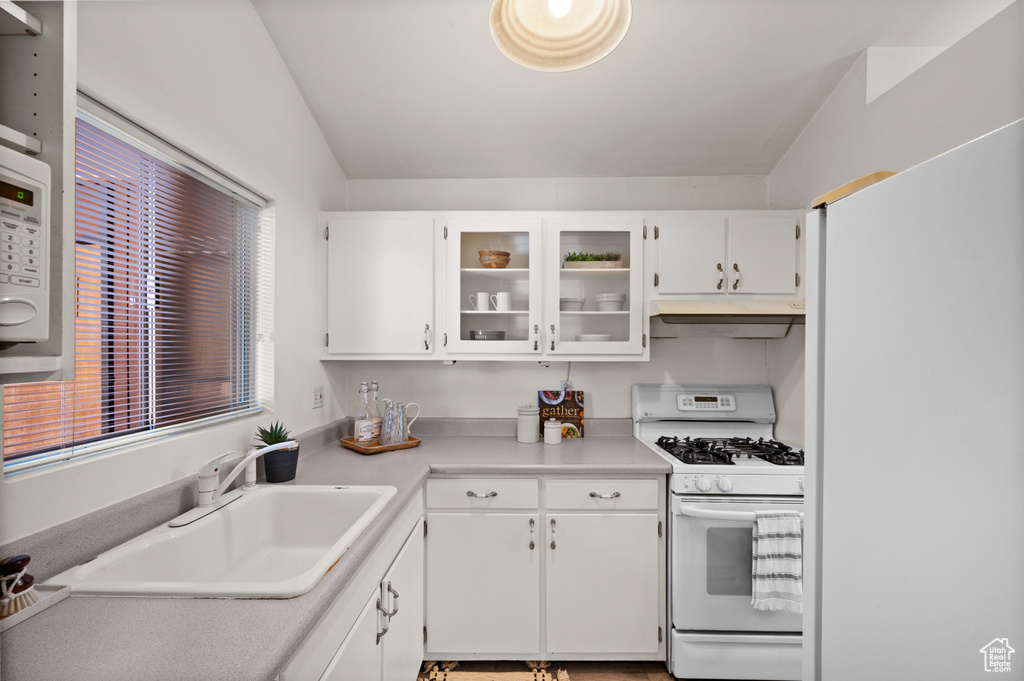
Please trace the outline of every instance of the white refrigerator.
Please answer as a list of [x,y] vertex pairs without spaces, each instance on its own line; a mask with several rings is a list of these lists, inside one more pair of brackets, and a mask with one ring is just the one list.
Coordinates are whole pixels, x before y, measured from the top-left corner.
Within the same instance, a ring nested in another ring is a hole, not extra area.
[[808,215],[807,388],[807,482],[805,530],[805,680],[956,679],[1024,678],[1024,123],[1023,119],[815,211]]

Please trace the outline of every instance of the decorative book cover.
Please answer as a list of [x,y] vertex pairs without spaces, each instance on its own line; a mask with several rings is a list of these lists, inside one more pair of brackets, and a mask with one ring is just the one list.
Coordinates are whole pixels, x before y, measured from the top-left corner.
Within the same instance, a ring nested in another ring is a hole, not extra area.
[[543,438],[544,422],[553,417],[562,424],[562,438],[582,438],[584,434],[584,391],[553,390],[553,391],[538,391],[539,423],[540,433]]

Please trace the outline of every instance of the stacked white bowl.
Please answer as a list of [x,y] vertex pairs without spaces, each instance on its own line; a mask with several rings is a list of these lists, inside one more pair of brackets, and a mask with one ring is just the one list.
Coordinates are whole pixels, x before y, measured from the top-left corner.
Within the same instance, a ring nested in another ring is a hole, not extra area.
[[585,303],[585,298],[573,297],[564,297],[560,299],[560,311],[581,311]]
[[616,293],[598,293],[596,297],[597,306],[599,311],[621,311],[626,301],[626,294]]

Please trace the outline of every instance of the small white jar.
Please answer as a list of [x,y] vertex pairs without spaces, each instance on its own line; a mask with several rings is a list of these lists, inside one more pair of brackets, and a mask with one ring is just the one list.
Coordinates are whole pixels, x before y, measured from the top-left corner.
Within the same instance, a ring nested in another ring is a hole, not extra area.
[[556,445],[561,443],[562,435],[561,437],[562,424],[553,418],[551,418],[544,423],[544,443],[549,444]]
[[518,442],[523,443],[537,443],[540,439],[540,432],[538,420],[539,416],[539,407],[527,405],[518,408],[517,435]]

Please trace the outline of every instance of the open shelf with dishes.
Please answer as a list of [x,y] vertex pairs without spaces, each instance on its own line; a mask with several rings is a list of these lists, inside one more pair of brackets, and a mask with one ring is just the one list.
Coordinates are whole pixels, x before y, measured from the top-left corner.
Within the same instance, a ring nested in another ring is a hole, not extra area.
[[553,353],[596,354],[609,353],[619,354],[643,353],[643,339],[641,279],[642,263],[642,220],[605,218],[600,220],[580,219],[548,220],[548,248],[557,255],[557,272],[551,272],[557,279],[557,299],[550,299],[553,321],[547,328],[556,342],[547,349]]

